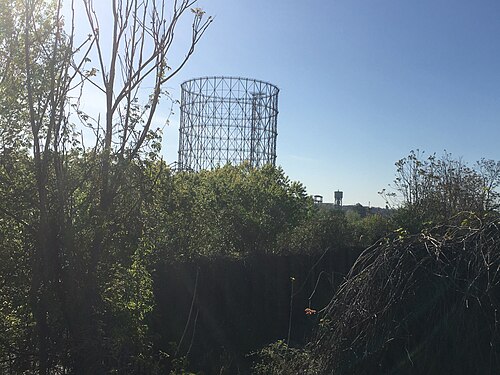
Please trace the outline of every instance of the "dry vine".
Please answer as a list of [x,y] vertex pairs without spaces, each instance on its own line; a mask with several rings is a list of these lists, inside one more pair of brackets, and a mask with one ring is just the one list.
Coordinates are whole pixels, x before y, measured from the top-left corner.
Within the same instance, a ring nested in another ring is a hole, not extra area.
[[326,309],[315,341],[310,344],[308,350],[311,359],[306,366],[297,364],[294,371],[311,374],[372,374],[376,373],[447,374],[497,373],[500,369],[500,339],[498,318],[500,305],[500,222],[498,216],[481,219],[471,214],[463,214],[457,221],[461,225],[436,227],[410,237],[401,231],[367,249],[359,258],[342,286]]

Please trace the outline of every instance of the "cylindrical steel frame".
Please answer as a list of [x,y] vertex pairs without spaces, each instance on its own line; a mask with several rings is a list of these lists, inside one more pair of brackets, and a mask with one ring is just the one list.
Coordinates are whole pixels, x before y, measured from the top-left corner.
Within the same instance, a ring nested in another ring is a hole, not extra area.
[[276,156],[278,101],[279,90],[275,85],[259,80],[237,77],[203,77],[185,81],[181,86],[181,106],[178,160],[179,169],[197,171],[204,169],[209,169],[229,163],[237,165],[247,161],[254,167],[258,167],[268,164],[275,164]]

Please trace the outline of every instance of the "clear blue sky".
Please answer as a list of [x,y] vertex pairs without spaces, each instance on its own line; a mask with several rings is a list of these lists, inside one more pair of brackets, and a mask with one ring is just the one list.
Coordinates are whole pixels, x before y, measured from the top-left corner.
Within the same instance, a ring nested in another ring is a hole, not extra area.
[[[336,0],[326,1],[308,0],[200,0],[198,5],[215,19],[187,66],[169,85],[174,98],[180,98],[180,82],[191,78],[214,75],[233,75],[266,80],[280,87],[278,127],[278,163],[292,179],[301,181],[311,194],[320,194],[331,203],[334,189],[344,190],[344,204],[385,205],[377,193],[394,179],[394,163],[414,149],[441,154],[445,150],[471,163],[481,158],[500,159],[500,0]],[[164,154],[168,162],[177,160],[178,124],[178,107],[164,133]],[[188,41],[189,35],[177,32],[178,42]]]

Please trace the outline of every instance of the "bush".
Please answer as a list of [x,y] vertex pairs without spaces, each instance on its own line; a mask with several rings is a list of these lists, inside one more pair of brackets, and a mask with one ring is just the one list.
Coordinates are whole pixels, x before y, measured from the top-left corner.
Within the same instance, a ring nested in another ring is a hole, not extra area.
[[256,375],[280,375],[286,372],[295,371],[297,370],[297,364],[307,363],[313,368],[310,355],[307,350],[289,347],[286,342],[282,340],[278,340],[278,341],[267,346],[254,354],[258,359],[252,369],[252,373]]

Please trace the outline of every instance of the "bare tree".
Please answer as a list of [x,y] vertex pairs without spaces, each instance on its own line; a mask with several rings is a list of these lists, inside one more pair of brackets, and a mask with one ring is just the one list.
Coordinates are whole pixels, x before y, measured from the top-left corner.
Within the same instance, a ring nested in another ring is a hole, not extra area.
[[[94,69],[90,74],[81,72],[83,76],[105,94],[106,101],[103,123],[97,122],[97,133],[102,133],[103,140],[102,181],[102,204],[104,209],[113,195],[110,183],[110,163],[113,157],[123,160],[130,160],[138,154],[147,142],[160,98],[164,93],[163,86],[181,70],[193,53],[196,45],[212,21],[210,17],[204,20],[204,11],[193,7],[197,0],[174,1],[170,13],[163,1],[141,0],[125,0],[112,2],[113,25],[110,45],[104,45],[98,15],[94,8],[94,0],[84,0],[85,7],[95,44],[95,50],[97,54],[99,75]],[[191,11],[195,15],[192,24],[191,42],[183,59],[175,66],[169,66],[169,54],[173,46],[176,27],[184,13]],[[139,100],[144,97],[139,91],[145,83],[152,86],[148,95],[147,103],[140,105]]]
[[396,162],[396,178],[394,182],[393,191],[388,192],[384,189],[381,193],[388,203],[395,204],[409,212],[407,219],[412,220],[433,222],[446,221],[463,211],[468,211],[483,214],[498,208],[500,177],[500,162],[496,161],[483,159],[476,163],[473,167],[469,167],[462,159],[453,157],[450,153],[445,153],[439,159],[434,153],[426,158],[418,151],[413,151],[406,157]]

